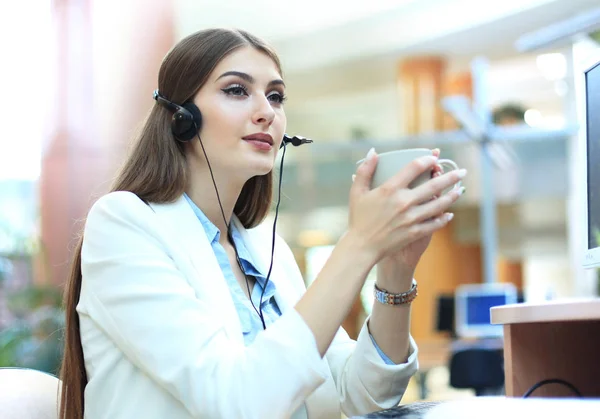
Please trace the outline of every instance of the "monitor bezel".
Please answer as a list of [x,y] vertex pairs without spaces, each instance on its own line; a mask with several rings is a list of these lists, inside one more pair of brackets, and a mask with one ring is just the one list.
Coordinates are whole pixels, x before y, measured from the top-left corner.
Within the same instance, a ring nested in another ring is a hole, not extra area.
[[494,338],[503,336],[503,329],[502,325],[491,324],[491,306],[490,309],[490,324],[468,325],[466,321],[467,317],[467,300],[469,296],[500,295],[505,296],[505,304],[516,304],[518,301],[518,294],[516,286],[510,283],[479,283],[475,284],[466,284],[458,286],[455,293],[455,328],[457,336],[463,338]]
[[582,178],[584,186],[584,224],[583,228],[585,241],[584,248],[583,264],[584,268],[595,268],[600,267],[600,246],[595,248],[589,249],[589,223],[588,182],[588,169],[587,146],[588,142],[587,117],[587,90],[586,77],[588,72],[600,65],[600,51],[590,54],[582,64],[582,70],[580,74],[580,80],[582,87],[582,98],[580,101],[581,110],[579,113],[579,139],[581,143],[581,149],[583,160],[586,164],[582,164]]

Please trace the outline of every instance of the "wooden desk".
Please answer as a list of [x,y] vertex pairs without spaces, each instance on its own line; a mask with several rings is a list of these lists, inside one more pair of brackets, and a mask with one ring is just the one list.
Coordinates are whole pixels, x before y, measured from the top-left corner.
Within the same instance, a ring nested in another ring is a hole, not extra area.
[[519,419],[528,418],[543,419],[547,418],[558,419],[564,419],[568,418],[579,419],[600,418],[600,400],[587,399],[583,400],[576,399],[552,398],[541,399],[537,398],[524,399],[497,397],[482,397],[448,401],[440,403],[430,408],[425,418],[430,419],[503,419],[512,418]]
[[[558,378],[571,382],[585,397],[600,397],[600,299],[589,299],[585,300],[560,300],[547,302],[540,304],[517,304],[491,308],[491,323],[504,325],[505,386],[507,396],[521,397],[532,386],[545,379]],[[541,387],[533,393],[531,397],[573,397],[574,395],[567,387],[557,384],[550,384]]]

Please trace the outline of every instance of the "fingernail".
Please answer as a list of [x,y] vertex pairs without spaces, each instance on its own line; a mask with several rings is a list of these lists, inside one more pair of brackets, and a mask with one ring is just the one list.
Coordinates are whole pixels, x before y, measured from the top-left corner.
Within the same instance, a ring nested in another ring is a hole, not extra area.
[[464,169],[459,169],[457,172],[458,175],[460,179],[464,178],[466,176],[467,172],[467,170],[463,168]]
[[352,176],[352,182],[354,182],[356,177],[356,176],[354,173]]
[[464,187],[460,187],[457,192],[458,192],[459,197],[460,196],[463,195],[466,190],[467,189],[463,186]]
[[374,148],[372,147],[368,152],[366,156],[366,159],[367,161],[372,159],[372,157],[374,157],[376,153]]
[[449,222],[454,218],[454,214],[452,213],[447,213],[446,216],[446,221]]

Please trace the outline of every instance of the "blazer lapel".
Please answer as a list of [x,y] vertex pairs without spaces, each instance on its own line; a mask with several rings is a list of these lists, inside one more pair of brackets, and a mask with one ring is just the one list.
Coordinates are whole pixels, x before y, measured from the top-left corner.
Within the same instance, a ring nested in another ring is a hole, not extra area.
[[[278,237],[276,242],[272,273],[270,279],[276,286],[275,299],[282,313],[292,308],[301,297],[301,291],[294,286],[295,282],[304,281],[295,266],[296,263],[292,255],[285,251],[283,243],[277,243]],[[341,412],[336,398],[337,392],[331,372],[325,358],[322,359],[321,366],[322,370],[329,378],[306,399],[305,406],[309,418],[322,419],[341,417]],[[266,274],[268,271],[271,258],[272,238],[272,232],[269,225],[264,224],[249,230],[244,229],[238,219],[234,218],[234,222],[245,242],[247,249],[258,269]]]
[[[150,205],[158,216],[170,246],[178,250],[177,255],[171,255],[176,260],[187,259],[181,263],[189,262],[195,274],[193,278],[188,276],[188,280],[198,295],[204,295],[208,290],[211,294],[208,299],[215,304],[215,315],[225,320],[226,332],[231,338],[243,341],[243,337],[238,316],[228,286],[203,228],[186,199],[182,196],[173,203]],[[273,265],[270,279],[276,286],[275,300],[282,312],[291,309],[301,295],[300,291],[294,287],[294,281],[303,281],[296,268],[292,269],[295,260],[284,260],[293,257],[282,249],[283,244],[276,243]],[[258,270],[267,274],[271,260],[272,232],[269,225],[264,224],[249,230],[245,229],[235,215],[232,220],[235,224]],[[327,381],[312,393],[305,402],[306,410],[309,418],[322,419],[340,416],[339,405],[336,401],[335,385],[326,361],[322,359],[322,367],[329,377]]]
[[[258,270],[266,276],[268,273],[271,260],[272,238],[272,231],[267,224],[263,224],[251,229],[246,229],[235,215],[232,220],[240,234],[249,253]],[[269,280],[275,284],[276,291],[274,296],[278,306],[282,313],[289,309],[295,303],[298,298],[291,284],[290,273],[284,268],[285,264],[280,260],[281,254],[278,243],[279,237],[276,241],[272,272]]]
[[188,263],[194,267],[195,278],[187,278],[197,295],[204,297],[208,290],[211,294],[207,300],[215,304],[215,315],[224,318],[229,334],[234,337],[239,338],[243,336],[231,294],[210,243],[202,226],[183,194],[174,203],[159,204],[151,203],[150,205],[158,216],[165,232],[171,240],[169,241],[183,254]]

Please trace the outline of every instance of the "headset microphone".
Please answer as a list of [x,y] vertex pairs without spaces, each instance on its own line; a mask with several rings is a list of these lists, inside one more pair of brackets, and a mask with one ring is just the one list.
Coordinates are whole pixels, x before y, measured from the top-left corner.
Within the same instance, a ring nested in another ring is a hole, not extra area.
[[305,137],[298,136],[290,137],[289,135],[285,134],[284,135],[283,140],[280,146],[280,148],[284,147],[287,144],[291,144],[294,146],[299,146],[303,144],[311,143],[314,141],[313,140],[305,138]]

